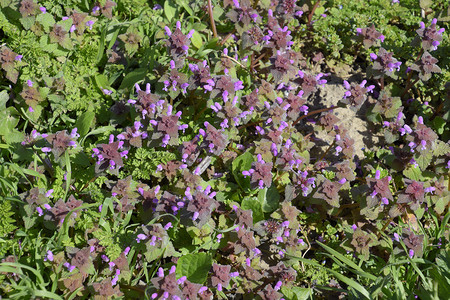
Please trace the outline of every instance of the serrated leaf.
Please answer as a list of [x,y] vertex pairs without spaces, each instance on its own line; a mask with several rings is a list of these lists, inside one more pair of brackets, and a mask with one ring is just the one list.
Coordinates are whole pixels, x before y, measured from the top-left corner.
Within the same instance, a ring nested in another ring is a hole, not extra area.
[[421,168],[415,167],[411,165],[406,169],[403,171],[403,175],[409,179],[417,181],[421,181],[422,177],[422,173],[420,169]]
[[437,144],[434,150],[433,151],[433,155],[438,156],[445,155],[449,153],[450,153],[450,145],[441,141],[436,141]]
[[316,16],[321,15],[325,12],[325,8],[322,6],[318,7],[314,12],[314,13]]
[[433,3],[433,1],[431,0],[420,0],[420,7],[425,10],[429,8],[430,8]]
[[189,281],[194,283],[203,284],[206,280],[208,274],[212,265],[212,259],[207,253],[201,252],[203,253],[188,254],[183,256],[178,259],[176,271],[177,279],[185,275]]
[[43,35],[40,39],[39,44],[40,44],[40,48],[44,51],[49,53],[53,53],[58,48],[57,44],[50,43],[50,45],[48,41],[48,36],[47,35]]
[[34,16],[30,16],[30,17],[21,18],[20,21],[25,30],[30,30],[30,28],[34,25],[35,21],[35,17]]
[[52,28],[55,23],[55,20],[51,13],[46,13],[44,14],[40,14],[36,17],[36,21],[40,23],[44,28],[45,32],[49,33],[51,26]]
[[415,159],[421,170],[425,170],[428,167],[432,160],[433,155],[432,155],[431,151],[427,151],[427,152],[421,154],[420,153],[416,159],[415,157]]
[[73,24],[73,19],[71,18],[67,18],[69,19],[59,21],[59,22],[56,23],[61,26],[66,32],[69,32],[71,27]]

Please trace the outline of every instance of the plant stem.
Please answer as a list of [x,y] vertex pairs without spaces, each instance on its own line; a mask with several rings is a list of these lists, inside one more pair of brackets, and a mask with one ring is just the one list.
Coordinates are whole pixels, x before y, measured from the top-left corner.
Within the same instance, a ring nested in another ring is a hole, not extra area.
[[[418,79],[413,83],[411,85],[411,79],[413,75],[413,73],[411,69],[410,71],[407,78],[406,82],[406,86],[402,93],[401,98],[406,95],[406,94],[411,87],[418,81]],[[416,59],[416,61],[418,61],[422,55],[424,51],[422,48],[418,55]]]
[[261,120],[259,121],[257,121],[245,124],[238,127],[238,130],[241,130],[247,127],[248,127],[259,124],[260,123],[264,121]]
[[317,110],[310,112],[306,115],[301,116],[291,125],[294,126],[301,120],[305,118],[319,113],[326,112],[332,110],[336,108],[337,107],[334,106],[330,107]]
[[312,19],[313,16],[315,11],[318,7],[320,3],[320,0],[318,0],[314,5],[309,15],[308,16],[308,27],[311,27]]
[[325,152],[326,153],[323,153],[319,159],[316,161],[318,162],[324,159],[324,158],[335,144],[336,144],[336,140],[335,139],[331,145],[330,143],[330,145]]
[[383,90],[384,90],[384,74],[380,79],[380,89]]
[[211,24],[214,37],[215,38],[217,38],[218,37],[216,28],[213,13],[211,0],[208,0],[208,13],[210,18],[210,22]]
[[405,95],[406,95],[410,88],[414,86],[416,82],[420,79],[419,78],[415,78],[417,79],[413,82],[409,81],[407,86],[405,88],[401,96],[402,99]]

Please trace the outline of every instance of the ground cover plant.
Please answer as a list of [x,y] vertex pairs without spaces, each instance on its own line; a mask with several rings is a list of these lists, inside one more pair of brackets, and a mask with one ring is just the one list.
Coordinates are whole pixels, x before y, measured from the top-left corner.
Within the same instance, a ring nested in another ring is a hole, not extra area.
[[450,193],[450,83],[449,2],[444,0],[312,1],[279,0],[169,1],[122,0],[77,1],[0,0],[0,296],[10,299],[443,299],[450,291],[449,219]]

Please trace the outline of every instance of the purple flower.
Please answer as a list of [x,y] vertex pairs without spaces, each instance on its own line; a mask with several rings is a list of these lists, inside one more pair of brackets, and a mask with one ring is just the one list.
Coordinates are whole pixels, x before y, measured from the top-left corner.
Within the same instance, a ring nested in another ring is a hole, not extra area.
[[372,26],[364,28],[357,28],[356,30],[360,40],[362,40],[363,43],[366,48],[368,48],[372,46],[377,43],[379,39],[382,43],[386,37],[376,30],[374,25],[372,25]]
[[16,55],[15,58],[16,61],[22,61],[20,60],[24,57],[21,55]]
[[62,265],[65,266],[68,270],[70,274],[76,267],[67,262]]
[[434,18],[431,23],[430,27],[425,27],[425,25],[422,21],[420,24],[420,28],[416,31],[422,41],[422,46],[423,50],[430,51],[436,50],[438,45],[439,45],[442,40],[442,33],[446,30],[443,28],[437,30],[436,26],[437,20],[438,19]]
[[94,20],[90,20],[86,22],[86,26],[88,26],[91,31],[92,29],[92,27],[95,22]]
[[365,87],[365,86],[367,82],[368,81],[364,80],[359,85],[355,84],[350,85],[347,81],[344,80],[343,85],[344,83],[344,86],[347,90],[344,95],[343,100],[340,100],[345,104],[351,105],[350,106],[350,108],[359,109],[367,98],[366,93],[370,92],[371,93],[375,87],[374,85],[369,85],[371,86]]
[[44,261],[53,261],[54,257],[52,251],[48,250],[47,253],[47,254],[44,259]]

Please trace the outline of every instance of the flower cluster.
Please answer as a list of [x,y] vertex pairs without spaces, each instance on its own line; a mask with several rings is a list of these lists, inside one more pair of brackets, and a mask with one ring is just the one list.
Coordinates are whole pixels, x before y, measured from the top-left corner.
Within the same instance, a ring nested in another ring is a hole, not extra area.
[[437,20],[435,17],[432,21],[430,26],[428,27],[425,26],[424,22],[420,22],[420,27],[421,28],[416,31],[419,36],[421,40],[421,43],[423,50],[427,51],[431,51],[436,50],[438,45],[439,45],[442,40],[442,34],[445,30],[446,29],[442,28],[438,30],[436,27]]
[[257,154],[257,161],[252,163],[252,168],[247,171],[242,171],[243,177],[251,176],[251,182],[252,188],[257,188],[262,189],[265,187],[270,187],[272,183],[272,176],[271,172],[273,167],[273,162],[266,163],[262,158],[261,154]]
[[430,79],[433,72],[434,73],[441,73],[441,69],[435,64],[439,61],[431,55],[428,51],[425,51],[420,59],[410,66],[410,69],[419,72],[419,77],[422,81],[426,81]]
[[369,208],[378,205],[381,200],[381,205],[388,205],[390,200],[392,203],[393,199],[394,201],[392,193],[389,188],[389,183],[392,178],[389,176],[380,179],[380,174],[381,174],[380,170],[376,170],[375,178],[371,178],[367,177],[366,180],[369,187],[369,191],[370,195],[367,196],[366,200]]
[[108,169],[113,170],[117,170],[124,166],[122,157],[127,158],[128,150],[119,151],[123,149],[124,141],[120,141],[114,142],[114,135],[110,135],[108,144],[100,144],[95,148],[93,148],[93,152],[92,157],[97,157],[98,159],[96,167],[97,172],[104,171]]
[[188,124],[179,125],[179,120],[181,116],[182,112],[180,111],[173,114],[172,108],[171,104],[167,106],[166,114],[159,114],[157,118],[149,121],[150,124],[152,125],[154,130],[152,134],[151,138],[153,142],[161,141],[160,146],[165,147],[168,145],[178,145],[178,131],[182,130],[184,132],[188,128]]
[[187,55],[190,43],[190,39],[195,31],[192,30],[186,35],[183,34],[181,30],[181,22],[177,20],[175,30],[172,32],[166,25],[165,32],[168,37],[166,41],[166,46],[168,47],[168,51],[172,57],[176,68],[181,68],[184,64],[184,57]]
[[378,40],[382,42],[384,42],[385,37],[381,33],[376,30],[374,25],[373,24],[369,27],[363,28],[358,28],[356,29],[357,35],[362,40],[364,47],[369,48],[375,44],[376,44]]
[[365,87],[365,86],[367,82],[368,81],[364,80],[359,85],[357,84],[353,84],[352,82],[351,86],[347,81],[344,81],[344,86],[347,90],[344,95],[343,100],[340,100],[345,104],[351,105],[350,106],[350,108],[355,109],[359,109],[367,98],[366,93],[368,92],[372,92],[375,87],[374,85],[369,85],[371,86]]
[[76,147],[77,145],[75,140],[80,136],[77,132],[77,128],[74,128],[69,136],[66,130],[60,131],[54,134],[49,135],[45,134],[40,135],[45,138],[51,145],[50,147],[43,147],[40,151],[47,152],[52,152],[57,159],[66,151],[68,147]]
[[400,66],[402,63],[398,61],[393,57],[393,53],[385,50],[384,48],[380,47],[379,50],[378,55],[374,53],[371,53],[370,56],[373,61],[373,65],[374,77],[376,79],[380,78],[385,75],[392,77],[395,69],[398,71],[400,70]]

